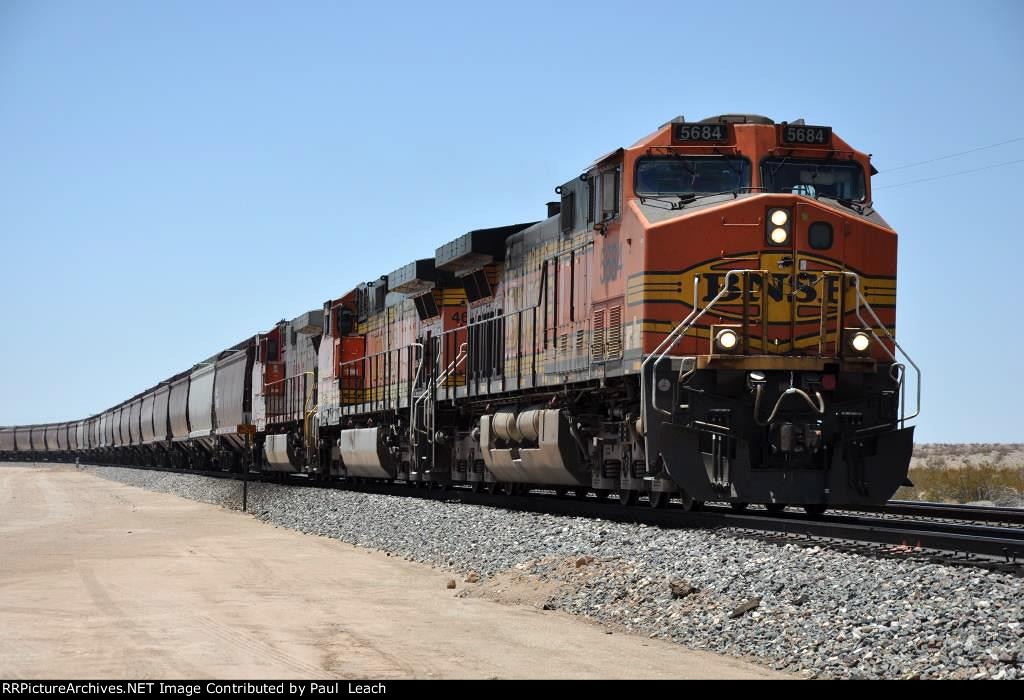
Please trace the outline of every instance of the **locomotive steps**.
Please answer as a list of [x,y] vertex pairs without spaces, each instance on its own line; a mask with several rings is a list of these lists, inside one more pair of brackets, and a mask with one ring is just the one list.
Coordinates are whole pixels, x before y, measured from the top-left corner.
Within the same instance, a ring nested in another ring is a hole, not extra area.
[[[524,512],[434,500],[250,482],[248,510],[265,522],[378,550],[448,570],[461,588],[501,598],[532,590],[528,601],[541,607],[568,612],[651,637],[669,639],[695,648],[756,659],[771,666],[815,677],[1019,677],[1024,656],[1024,604],[1019,595],[1020,579],[1009,573],[935,563],[918,558],[880,558],[851,551],[773,543],[708,530],[670,530],[598,519]],[[238,509],[240,485],[233,480],[113,467],[90,467],[90,471],[111,480]],[[463,584],[470,571],[482,578],[481,584]]]

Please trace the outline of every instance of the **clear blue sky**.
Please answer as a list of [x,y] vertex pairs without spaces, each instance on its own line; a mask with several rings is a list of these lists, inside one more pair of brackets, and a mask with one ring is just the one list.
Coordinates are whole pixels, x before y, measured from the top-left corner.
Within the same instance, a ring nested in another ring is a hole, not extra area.
[[[74,419],[99,411],[259,330],[421,256],[468,229],[541,218],[555,187],[599,155],[631,142],[679,113],[693,120],[724,112],[749,112],[830,125],[854,146],[874,154],[877,187],[1024,158],[1024,141],[887,175],[886,169],[1024,135],[1024,2],[958,2],[483,3],[189,2],[3,0],[0,17],[0,424]],[[876,205],[900,233],[899,338],[925,369],[925,408],[917,437],[923,441],[1024,441],[1021,367],[1022,234],[1020,193],[1024,162],[984,172],[876,191]]]

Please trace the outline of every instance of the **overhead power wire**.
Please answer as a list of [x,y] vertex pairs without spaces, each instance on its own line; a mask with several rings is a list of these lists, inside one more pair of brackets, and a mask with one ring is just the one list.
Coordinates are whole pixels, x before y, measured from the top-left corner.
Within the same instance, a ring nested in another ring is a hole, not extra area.
[[948,159],[981,151],[1017,142],[1024,141],[1024,136],[1016,138],[951,154],[938,157],[931,159],[899,166],[892,168],[887,168],[878,174],[886,174],[897,171],[907,169]]
[[1016,160],[993,164],[988,166],[972,169],[955,172],[937,176],[908,181],[891,185],[886,185],[873,188],[875,190],[890,189],[912,184],[927,182],[952,177],[960,175],[978,172],[1020,163],[1024,163],[1024,158]]

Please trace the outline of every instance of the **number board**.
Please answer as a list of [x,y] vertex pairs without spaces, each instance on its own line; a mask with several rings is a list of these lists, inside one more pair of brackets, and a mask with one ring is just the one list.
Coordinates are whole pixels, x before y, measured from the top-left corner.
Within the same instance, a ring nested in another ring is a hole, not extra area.
[[727,124],[676,123],[673,127],[673,141],[678,142],[702,142],[719,143],[727,141],[729,137],[729,129]]
[[793,125],[786,124],[781,127],[781,143],[789,145],[830,145],[831,141],[831,127],[819,126]]

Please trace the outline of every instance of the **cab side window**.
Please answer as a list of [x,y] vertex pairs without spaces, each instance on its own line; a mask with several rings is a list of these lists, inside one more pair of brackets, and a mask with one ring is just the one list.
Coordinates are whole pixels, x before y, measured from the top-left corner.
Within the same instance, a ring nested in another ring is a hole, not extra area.
[[619,214],[620,206],[620,183],[621,167],[617,166],[601,172],[599,176],[598,188],[599,192],[600,212],[599,221],[605,221],[616,218]]

